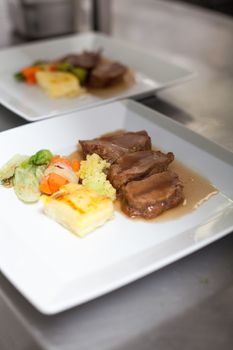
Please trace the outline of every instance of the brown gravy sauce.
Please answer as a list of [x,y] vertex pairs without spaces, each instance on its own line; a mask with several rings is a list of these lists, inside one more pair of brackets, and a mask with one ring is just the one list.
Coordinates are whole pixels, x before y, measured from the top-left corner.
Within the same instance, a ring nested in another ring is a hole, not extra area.
[[[93,88],[87,87],[87,92],[91,94],[100,98],[109,98],[117,94],[119,94],[130,88],[136,83],[135,74],[133,70],[129,68],[127,68],[127,70],[123,77],[122,81],[112,86],[111,86],[104,88]],[[108,57],[102,56],[101,59],[102,62],[110,63],[114,61],[113,60],[106,58]]]
[[128,69],[126,73],[125,73],[122,81],[112,86],[111,86],[104,88],[94,88],[86,87],[87,93],[96,96],[100,98],[109,98],[113,96],[121,93],[127,90],[132,87],[135,83],[135,76],[133,71],[129,69]]
[[169,167],[169,169],[177,173],[184,186],[184,195],[185,199],[183,203],[176,207],[165,212],[153,220],[159,221],[175,219],[187,214],[198,208],[201,204],[208,200],[209,198],[218,193],[218,191],[207,179],[175,159]]
[[[219,192],[207,179],[175,159],[169,167],[169,169],[177,173],[184,186],[184,195],[185,199],[183,203],[176,207],[168,210],[154,219],[150,220],[139,218],[131,218],[134,220],[142,220],[148,222],[158,222],[176,219],[190,213],[197,208],[211,197]],[[79,149],[68,156],[69,159],[77,159],[81,161],[83,159],[81,149],[77,148]],[[121,204],[119,200],[116,200],[114,204],[116,210],[121,212],[128,218],[121,210]]]
[[68,155],[67,154],[67,158],[71,160],[76,159],[80,161],[84,159],[82,154],[81,147],[80,145],[77,145],[77,150]]

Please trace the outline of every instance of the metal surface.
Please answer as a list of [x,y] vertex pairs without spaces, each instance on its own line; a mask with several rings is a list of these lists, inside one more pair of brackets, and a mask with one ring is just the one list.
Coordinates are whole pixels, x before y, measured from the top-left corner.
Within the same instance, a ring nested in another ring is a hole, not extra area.
[[[233,310],[232,306],[233,294],[233,234],[149,276],[100,298],[56,316],[47,317],[40,314],[30,305],[4,277],[0,274],[0,350],[33,350],[42,349],[87,350],[91,349],[100,350],[165,350],[169,349],[212,350],[233,348]],[[114,2],[113,35],[138,43],[141,47],[165,53],[189,65],[199,73],[195,80],[159,93],[157,98],[151,97],[141,102],[166,114],[212,140],[233,151],[233,21],[229,18],[183,5],[161,1],[118,0]],[[0,111],[0,131],[26,122],[1,106]]]
[[15,31],[24,37],[36,39],[71,33],[75,31],[75,18],[74,14],[75,8],[75,1],[73,0],[8,0],[9,10],[14,28]]
[[112,4],[112,0],[93,0],[91,1],[92,7],[92,30],[96,31],[100,31],[109,34],[111,33],[111,22],[112,24],[111,16],[112,12],[111,10]]

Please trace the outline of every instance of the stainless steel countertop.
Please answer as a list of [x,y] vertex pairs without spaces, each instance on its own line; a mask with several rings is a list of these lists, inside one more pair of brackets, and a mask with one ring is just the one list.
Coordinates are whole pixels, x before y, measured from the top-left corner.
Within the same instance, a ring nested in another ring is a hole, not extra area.
[[[45,316],[36,311],[0,273],[0,350],[33,350],[42,349],[87,350],[91,349],[100,350],[162,350],[173,349],[202,350],[233,349],[233,343],[233,235],[230,235],[205,248],[142,279],[100,298],[55,316]],[[143,103],[170,116],[195,131],[233,151],[233,19],[207,11],[202,11],[186,5],[150,0],[119,0],[114,2],[113,35],[129,40],[151,50],[172,56],[188,65],[199,74],[194,80],[161,92],[155,97],[144,99]],[[26,123],[0,105],[0,131]]]

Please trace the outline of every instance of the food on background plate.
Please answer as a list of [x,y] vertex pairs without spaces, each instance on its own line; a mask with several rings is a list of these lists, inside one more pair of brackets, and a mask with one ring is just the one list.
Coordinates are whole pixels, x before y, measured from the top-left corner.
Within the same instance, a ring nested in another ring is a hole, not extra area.
[[97,66],[101,59],[101,50],[98,50],[93,52],[89,51],[84,51],[80,54],[69,54],[63,57],[59,60],[60,63],[64,63],[69,64],[75,67],[80,67],[87,70],[95,68]]
[[[59,59],[52,61],[40,61],[36,62],[30,66],[22,68],[19,72],[15,73],[15,79],[19,82],[25,82],[29,85],[39,85],[45,92],[48,96],[53,98],[79,96],[89,92],[93,94],[95,90],[102,89],[107,89],[125,82],[125,88],[127,88],[127,84],[129,72],[133,75],[131,71],[126,66],[121,63],[112,61],[103,57],[100,50],[95,52],[85,51],[79,54],[71,54]],[[131,78],[131,83],[134,81]]]
[[76,77],[70,73],[62,72],[54,72],[38,71],[36,74],[36,79],[38,84],[45,92],[49,97],[55,97],[53,98],[62,97],[69,97],[81,95],[84,91]]
[[99,64],[92,70],[89,81],[89,86],[93,88],[105,88],[109,86],[115,85],[122,81],[123,78],[127,71],[127,68],[123,65],[119,63],[115,62],[104,62],[100,64]]
[[95,191],[85,187],[80,184],[66,184],[57,192],[50,196],[43,196],[42,199],[44,203],[44,212],[51,218],[70,230],[77,235],[81,237],[101,226],[107,221],[113,217],[114,211],[112,200],[105,196],[100,195]]

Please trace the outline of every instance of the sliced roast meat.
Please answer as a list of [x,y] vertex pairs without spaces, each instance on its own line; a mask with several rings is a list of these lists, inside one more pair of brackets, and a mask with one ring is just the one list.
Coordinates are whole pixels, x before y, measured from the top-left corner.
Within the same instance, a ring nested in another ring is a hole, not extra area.
[[151,150],[151,140],[149,136],[146,131],[130,132],[126,132],[122,131],[113,133],[111,135],[105,136],[91,140],[80,140],[79,142],[82,148],[83,153],[86,158],[86,154],[91,154],[96,153],[102,158],[110,162],[110,163],[114,163],[119,157],[128,152],[134,152],[142,150]]
[[81,145],[84,156],[85,158],[88,154],[92,154],[94,153],[98,154],[101,158],[106,160],[112,164],[115,160],[126,152],[128,150],[124,148],[110,142],[104,140],[98,139],[95,140],[87,140],[79,141],[80,145]]
[[59,62],[61,62],[68,63],[76,67],[79,67],[90,70],[96,67],[99,62],[101,58],[101,52],[99,51],[95,52],[85,51],[80,54],[70,54],[66,56],[59,60]]
[[123,185],[129,182],[129,181],[142,179],[144,177],[167,170],[168,165],[174,160],[174,154],[171,152],[165,154],[159,151],[146,150],[148,151],[141,151],[130,153],[125,154],[118,159],[116,161],[110,168],[108,175],[108,177],[112,185],[117,189],[118,189]]
[[132,152],[143,150],[150,150],[151,148],[151,139],[147,132],[144,130],[139,131],[135,132],[129,132],[121,130],[120,130],[101,137],[100,139],[122,147]]
[[93,88],[105,88],[116,84],[122,81],[127,69],[125,66],[117,62],[108,62],[102,61],[91,71],[88,83],[89,86]]
[[121,188],[122,209],[129,217],[141,217],[147,219],[151,219],[156,217],[165,211],[176,206],[182,202],[184,198],[183,191],[183,186],[176,173],[166,171],[156,174],[154,174],[139,181],[132,181]]

